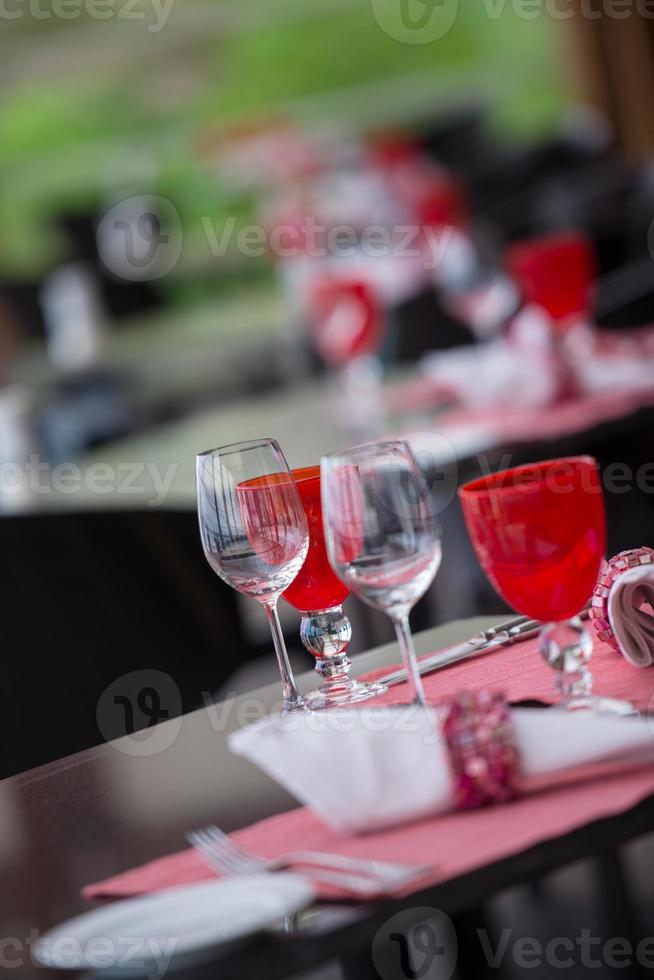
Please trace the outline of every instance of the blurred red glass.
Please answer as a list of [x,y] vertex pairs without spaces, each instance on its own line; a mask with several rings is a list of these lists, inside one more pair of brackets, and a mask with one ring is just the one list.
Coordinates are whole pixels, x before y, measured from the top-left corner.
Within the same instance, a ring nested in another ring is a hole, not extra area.
[[322,279],[314,284],[310,298],[310,325],[316,349],[325,362],[334,365],[343,365],[357,356],[373,353],[377,350],[382,339],[383,321],[382,310],[371,286],[363,280],[345,279]]
[[435,228],[452,227],[464,229],[469,225],[469,204],[467,190],[461,181],[446,173],[442,173],[425,182],[421,188],[415,204],[416,215],[421,226]]
[[391,132],[379,134],[370,141],[365,154],[367,162],[374,167],[391,174],[397,168],[408,164],[412,165],[425,159],[424,152],[419,143],[402,132]]
[[590,457],[570,457],[521,466],[473,481],[460,489],[459,494],[467,527],[477,556],[487,577],[509,605],[522,614],[543,621],[562,621],[577,615],[587,602],[595,586],[606,543],[605,512],[599,471],[596,461]]
[[332,570],[328,560],[324,538],[320,484],[320,465],[291,471],[305,512],[309,531],[309,546],[307,556],[295,580],[283,594],[283,598],[301,612],[327,610],[341,605],[350,593]]
[[537,305],[546,311],[557,324],[586,315],[590,312],[593,290],[597,274],[596,260],[592,243],[582,234],[574,231],[525,240],[512,246],[506,252],[507,269],[520,288],[526,302]]

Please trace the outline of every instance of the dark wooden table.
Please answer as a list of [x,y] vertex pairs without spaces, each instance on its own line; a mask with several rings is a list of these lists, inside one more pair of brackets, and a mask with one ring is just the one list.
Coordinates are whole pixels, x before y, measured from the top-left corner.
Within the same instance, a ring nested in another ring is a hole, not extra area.
[[[226,733],[271,708],[279,693],[269,688],[156,725],[145,734],[125,737],[52,764],[0,782],[0,962],[12,976],[31,979],[45,975],[30,962],[30,944],[39,933],[86,908],[79,889],[86,884],[183,847],[185,831],[214,821],[229,830],[294,805],[292,799],[248,762],[227,752]],[[536,878],[577,858],[610,853],[624,841],[650,830],[654,822],[654,797],[626,813],[600,821],[403,900],[360,906],[324,906],[301,920],[295,933],[264,933],[223,952],[218,960],[184,973],[195,978],[285,977],[339,959],[347,976],[364,976],[369,967],[373,938],[391,915],[406,909],[407,923],[427,905],[455,917],[467,914],[500,889]],[[419,634],[417,646],[420,653],[462,639],[490,621],[468,620]],[[397,650],[393,644],[357,658],[357,673],[397,661]],[[314,683],[309,674],[300,680],[305,689]]]

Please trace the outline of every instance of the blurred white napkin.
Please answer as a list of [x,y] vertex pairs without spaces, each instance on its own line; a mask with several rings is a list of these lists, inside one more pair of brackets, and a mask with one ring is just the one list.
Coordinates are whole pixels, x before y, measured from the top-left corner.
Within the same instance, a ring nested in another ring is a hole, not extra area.
[[646,601],[654,610],[654,565],[642,565],[626,571],[618,577],[611,589],[608,600],[608,618],[614,635],[625,658],[634,665],[640,667],[650,666],[654,661],[654,616],[639,607]]
[[475,410],[490,408],[535,409],[550,405],[556,400],[562,386],[560,367],[552,349],[549,319],[535,307],[526,307],[513,321],[510,338],[503,336],[493,340],[471,346],[453,348],[428,354],[421,361],[421,372],[435,384],[451,390],[459,401],[468,408]]
[[[409,705],[272,716],[236,732],[228,737],[231,750],[250,759],[337,831],[362,833],[449,810],[454,799],[446,746],[439,731],[438,710]],[[593,762],[624,761],[629,763],[654,761],[654,732],[650,720],[639,718],[617,718],[565,712],[554,709],[514,709],[512,713],[524,776],[539,777]]]

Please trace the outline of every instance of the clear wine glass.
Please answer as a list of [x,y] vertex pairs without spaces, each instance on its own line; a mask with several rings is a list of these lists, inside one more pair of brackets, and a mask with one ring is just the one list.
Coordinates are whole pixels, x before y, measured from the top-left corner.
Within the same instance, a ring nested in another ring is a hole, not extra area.
[[284,711],[304,709],[304,702],[297,688],[289,661],[277,610],[278,597],[293,581],[304,561],[308,547],[308,529],[301,501],[282,450],[274,439],[263,439],[230,445],[201,453],[197,458],[197,488],[200,531],[204,553],[211,567],[221,578],[238,591],[261,602],[268,616],[281,677]]
[[423,705],[425,701],[409,625],[409,612],[432,583],[441,561],[440,530],[426,481],[407,444],[401,440],[364,445],[323,458],[321,466],[321,488],[325,538],[330,564],[345,585],[369,605],[386,613],[393,622],[414,701]]

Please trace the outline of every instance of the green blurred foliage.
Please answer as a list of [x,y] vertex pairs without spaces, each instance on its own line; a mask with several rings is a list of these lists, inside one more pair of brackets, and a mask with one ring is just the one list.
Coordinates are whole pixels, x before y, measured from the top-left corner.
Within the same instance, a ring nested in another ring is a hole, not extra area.
[[[65,21],[24,17],[5,23],[0,41],[0,62],[9,78],[0,96],[0,267],[10,274],[35,276],[66,254],[50,219],[62,210],[99,207],[117,195],[148,191],[166,196],[178,207],[186,233],[199,238],[202,216],[217,224],[230,213],[248,219],[252,202],[222,184],[198,151],[200,140],[228,123],[279,114],[311,124],[350,124],[355,130],[369,123],[396,125],[405,110],[433,114],[453,97],[480,98],[492,104],[494,124],[506,134],[531,134],[553,125],[565,104],[565,90],[556,65],[554,28],[543,19],[521,20],[507,2],[499,19],[492,19],[479,0],[461,0],[457,21],[446,36],[430,45],[405,45],[381,31],[366,0],[318,3],[300,0],[295,5],[267,0],[174,0],[168,21],[160,32],[152,33],[152,8],[148,0],[139,0],[143,20],[120,19],[121,0],[115,0],[115,17],[101,22],[85,16]],[[50,70],[29,71],[30,58],[39,66],[39,51],[47,52]]]

